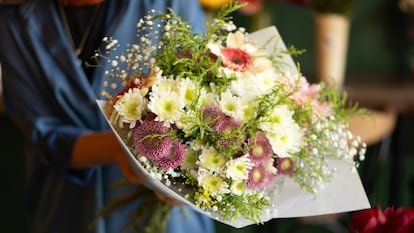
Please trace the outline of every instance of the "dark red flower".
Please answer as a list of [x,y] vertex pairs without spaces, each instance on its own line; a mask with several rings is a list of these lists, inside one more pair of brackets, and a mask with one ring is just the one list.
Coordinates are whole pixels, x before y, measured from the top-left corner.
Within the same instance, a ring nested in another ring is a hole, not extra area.
[[384,212],[385,215],[387,219],[387,232],[394,233],[412,233],[414,228],[414,208],[406,208],[408,209],[401,208],[395,209],[392,207],[388,207]]
[[385,225],[387,221],[386,217],[382,211],[379,206],[377,206],[373,208],[360,211],[357,212],[352,215],[352,221],[350,227],[353,230],[357,233],[387,233],[385,230]]
[[352,222],[350,228],[357,233],[414,233],[414,208],[402,208],[394,209],[394,207],[388,207],[383,213],[377,205],[375,208],[361,211],[354,213],[352,217]]

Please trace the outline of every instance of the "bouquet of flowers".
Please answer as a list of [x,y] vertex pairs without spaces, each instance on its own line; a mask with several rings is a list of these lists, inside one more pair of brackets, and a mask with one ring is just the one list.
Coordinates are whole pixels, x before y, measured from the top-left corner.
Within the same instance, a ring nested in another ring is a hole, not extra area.
[[[277,212],[283,201],[276,200],[279,193],[300,189],[305,191],[297,199],[310,203],[317,197],[321,187],[334,178],[339,165],[331,165],[330,160],[347,162],[349,170],[355,167],[352,158],[364,156],[365,144],[347,129],[347,116],[356,108],[346,108],[346,98],[335,90],[325,88],[321,85],[311,85],[298,71],[290,56],[300,52],[293,48],[286,48],[278,35],[263,37],[262,33],[254,39],[245,30],[234,25],[229,14],[241,6],[233,2],[222,9],[214,21],[208,25],[205,33],[193,33],[189,25],[172,12],[166,13],[151,13],[137,23],[139,44],[130,44],[123,50],[115,38],[106,38],[107,50],[98,55],[106,58],[113,67],[106,71],[108,80],[102,93],[109,100],[99,103],[110,124],[140,175],[145,178],[149,187],[187,204],[197,210],[225,223],[239,227],[254,223],[260,223],[270,218],[290,215]],[[358,185],[358,175],[346,175],[343,184]],[[363,198],[362,207],[349,205],[345,208],[362,208],[367,201]],[[359,185],[356,191],[346,196],[362,193]],[[298,191],[283,194],[293,198]],[[303,214],[319,214],[312,211]],[[294,183],[285,182],[286,177]],[[320,200],[319,207],[326,200]]]

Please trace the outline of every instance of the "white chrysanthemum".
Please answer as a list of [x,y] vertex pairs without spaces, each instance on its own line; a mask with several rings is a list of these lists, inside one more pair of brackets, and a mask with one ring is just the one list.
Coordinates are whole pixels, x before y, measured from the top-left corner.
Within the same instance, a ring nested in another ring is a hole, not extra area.
[[253,165],[248,157],[248,156],[245,155],[228,161],[226,165],[227,165],[226,176],[234,180],[244,180],[248,179],[249,172],[251,168]]
[[258,57],[253,60],[253,66],[250,71],[253,73],[257,74],[258,73],[265,72],[271,70],[273,70],[273,66],[272,61],[265,57]]
[[230,90],[238,96],[242,96],[244,98],[248,99],[252,99],[260,95],[261,93],[257,91],[260,89],[254,88],[251,87],[256,87],[256,82],[257,82],[256,78],[252,75],[243,75],[243,77],[235,80],[231,82],[230,86]]
[[141,91],[139,88],[134,88],[129,90],[115,103],[114,108],[118,115],[121,121],[125,123],[130,124],[130,128],[134,127],[137,121],[141,119],[143,112],[146,110],[147,100],[142,96],[146,94]]
[[210,147],[203,147],[202,150],[198,163],[199,166],[203,168],[207,169],[211,171],[218,171],[223,170],[225,166],[227,161],[227,157],[223,154],[217,152],[214,148]]
[[179,120],[183,112],[184,105],[184,101],[180,98],[178,94],[173,92],[166,92],[161,95],[151,95],[150,98],[149,108],[153,113],[157,115],[156,120],[160,121],[164,121],[166,123],[174,123]]
[[223,178],[212,173],[204,170],[200,168],[198,175],[198,181],[199,183],[206,191],[212,195],[217,195],[227,193],[229,192],[228,187],[228,185]]
[[177,128],[182,130],[185,134],[187,134],[191,133],[194,127],[195,122],[196,122],[195,118],[196,118],[198,113],[190,109],[186,109],[186,110],[182,112],[181,117],[175,121],[175,124]]
[[195,85],[196,84],[189,79],[187,78],[185,79],[181,79],[179,82],[179,89],[185,104],[188,105],[190,104],[197,98],[198,94],[198,90],[199,88]]
[[204,150],[202,149],[206,147],[203,142],[204,141],[198,140],[197,139],[189,142],[188,141],[189,148],[193,150]]
[[197,163],[199,156],[199,151],[193,150],[187,150],[185,154],[184,155],[184,160],[181,166],[182,169],[186,170],[190,170],[194,169],[198,167],[196,163]]
[[206,106],[215,105],[217,101],[217,97],[214,93],[210,92],[209,92],[204,88],[203,87],[200,91],[200,96],[198,100],[198,105],[199,107]]
[[243,104],[244,108],[243,113],[241,118],[242,122],[246,122],[252,119],[255,119],[257,116],[258,107],[258,103],[255,101],[249,101],[245,100],[247,101],[243,101]]
[[233,181],[233,182],[230,187],[230,192],[233,194],[240,196],[243,194],[245,187],[245,183],[241,181]]
[[226,91],[221,94],[219,102],[220,109],[227,115],[234,118],[240,119],[240,117],[243,113],[244,109],[244,107],[240,98],[236,96],[234,96],[230,91]]
[[285,105],[278,105],[280,106],[275,106],[267,115],[267,116],[262,118],[259,127],[263,130],[267,132],[277,132],[285,130],[283,129],[287,127],[295,123],[292,117],[293,116],[293,112],[289,110],[287,106]]
[[260,73],[257,73],[255,78],[256,82],[255,87],[259,90],[261,90],[259,92],[264,94],[265,93],[269,92],[270,90],[276,86],[276,84],[278,76],[274,70],[270,69]]
[[291,157],[291,153],[296,153],[302,148],[303,144],[303,133],[299,126],[293,123],[290,127],[285,127],[283,131],[275,132],[270,132],[266,134],[272,147],[273,152],[278,156],[282,158]]
[[171,93],[171,92],[179,94],[180,93],[180,89],[179,82],[176,80],[172,78],[163,77],[159,77],[156,82],[152,87],[152,92],[157,95],[161,95],[166,92]]

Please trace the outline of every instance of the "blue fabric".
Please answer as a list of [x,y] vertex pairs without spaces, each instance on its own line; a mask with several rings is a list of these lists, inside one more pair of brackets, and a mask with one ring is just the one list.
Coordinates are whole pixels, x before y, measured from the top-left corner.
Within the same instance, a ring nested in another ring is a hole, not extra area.
[[[87,227],[97,212],[96,211],[115,195],[108,185],[122,179],[122,175],[116,166],[109,166],[83,170],[68,169],[68,165],[74,144],[79,136],[85,132],[109,130],[95,103],[100,94],[104,77],[103,72],[104,68],[96,68],[87,76],[83,68],[78,65],[77,57],[73,53],[61,23],[55,0],[32,0],[22,5],[0,6],[0,61],[2,65],[4,94],[6,110],[17,124],[25,136],[28,198],[27,207],[28,232],[78,233],[89,232]],[[101,27],[105,29],[104,35],[113,36],[123,43],[131,42],[136,40],[135,24],[141,18],[151,9],[165,11],[170,6],[174,11],[192,24],[195,31],[204,30],[201,10],[197,0],[108,0]],[[209,233],[214,231],[213,223],[210,219],[188,209],[189,219],[185,220],[180,211],[175,210],[168,227],[170,233],[203,232]],[[118,233],[128,218],[126,211],[116,213],[98,223],[95,232],[104,233]]]

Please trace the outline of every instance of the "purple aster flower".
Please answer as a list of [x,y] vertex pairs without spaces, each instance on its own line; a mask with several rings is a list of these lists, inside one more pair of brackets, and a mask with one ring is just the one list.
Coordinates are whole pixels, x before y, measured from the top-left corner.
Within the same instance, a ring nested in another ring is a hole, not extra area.
[[253,163],[257,164],[261,164],[268,160],[272,155],[272,148],[270,143],[267,137],[262,133],[257,133],[255,139],[257,140],[254,142],[250,142],[252,143],[252,147],[249,151],[250,158]]
[[165,136],[169,131],[169,128],[165,127],[162,122],[154,121],[143,121],[142,123],[134,128],[132,136],[135,148],[137,152],[151,160],[155,161],[167,155],[171,149],[172,145],[171,137]]
[[226,117],[219,107],[214,105],[209,105],[211,106],[206,106],[203,111],[203,122],[207,123],[213,130],[217,131],[217,129],[219,126],[218,124],[221,120],[222,119]]
[[220,133],[230,134],[231,133],[241,125],[241,121],[239,119],[235,118],[225,117],[221,117],[223,118],[219,118],[216,123],[216,128],[215,130]]
[[219,119],[216,124],[216,129],[217,133],[221,134],[223,137],[222,139],[218,141],[218,144],[223,147],[231,147],[234,149],[238,149],[241,147],[245,140],[245,135],[240,135],[240,132],[236,132],[235,130],[241,125],[241,121],[240,120],[235,118],[225,117],[226,118]]
[[276,162],[277,166],[276,165],[278,173],[278,174],[287,176],[291,176],[291,175],[293,172],[294,166],[294,162],[289,158],[277,158]]
[[177,140],[174,140],[170,149],[166,155],[157,159],[155,162],[162,167],[163,170],[166,171],[171,168],[176,168],[181,165],[184,159],[185,149],[185,145],[181,143]]
[[265,188],[271,185],[274,180],[275,176],[271,171],[267,170],[265,166],[263,164],[259,164],[261,165],[256,166],[251,169],[249,173],[249,177],[247,183],[247,187],[252,190],[255,190]]

